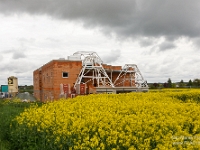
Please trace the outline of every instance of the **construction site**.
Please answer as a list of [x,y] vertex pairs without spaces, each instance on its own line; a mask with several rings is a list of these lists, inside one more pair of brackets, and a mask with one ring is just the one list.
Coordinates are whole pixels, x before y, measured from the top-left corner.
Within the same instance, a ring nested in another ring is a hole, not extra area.
[[78,95],[84,95],[98,93],[117,93],[140,92],[145,92],[149,90],[147,83],[144,79],[139,69],[136,64],[126,64],[123,66],[114,66],[102,63],[103,62],[96,52],[80,51],[75,53],[67,58],[61,58],[57,60],[53,60],[42,66],[38,69],[33,72],[34,96],[39,100],[43,102],[63,98],[72,98]]

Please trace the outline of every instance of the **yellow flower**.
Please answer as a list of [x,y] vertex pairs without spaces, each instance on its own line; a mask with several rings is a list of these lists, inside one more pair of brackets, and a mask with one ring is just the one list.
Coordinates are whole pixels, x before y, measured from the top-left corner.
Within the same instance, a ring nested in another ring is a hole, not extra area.
[[[39,131],[39,138],[44,137],[49,145],[53,143],[56,149],[61,149],[67,142],[71,148],[68,149],[105,149],[111,146],[117,149],[123,148],[131,150],[134,149],[169,149],[184,148],[184,145],[173,145],[174,140],[170,137],[175,136],[179,137],[197,135],[200,131],[200,105],[198,104],[200,92],[199,90],[190,90],[174,91],[170,90],[152,91],[145,93],[113,94],[111,95],[103,94],[97,95],[79,96],[73,99],[64,100],[64,99],[54,102],[49,102],[40,106],[35,106],[25,110],[24,112],[17,116],[15,120],[18,124],[18,128],[20,132],[19,136],[28,137],[27,133]],[[200,148],[200,144],[196,145],[187,145],[191,149],[196,148],[196,149]],[[175,142],[180,142],[185,139],[180,139]]]

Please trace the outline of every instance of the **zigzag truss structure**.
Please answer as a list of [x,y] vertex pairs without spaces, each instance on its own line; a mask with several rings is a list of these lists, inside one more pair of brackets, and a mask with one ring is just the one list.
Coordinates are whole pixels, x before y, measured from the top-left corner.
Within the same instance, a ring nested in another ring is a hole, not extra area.
[[113,77],[113,70],[108,70],[103,68],[103,62],[96,52],[89,51],[80,51],[73,54],[73,55],[77,57],[80,57],[82,61],[82,68],[77,78],[76,82],[74,86],[76,89],[76,86],[81,84],[82,83],[86,84],[88,83],[92,83],[92,84],[95,88],[97,92],[116,93],[128,92],[141,91],[148,91],[148,86],[136,64],[125,64],[124,67],[123,66],[121,70],[114,70],[115,74],[115,77]]

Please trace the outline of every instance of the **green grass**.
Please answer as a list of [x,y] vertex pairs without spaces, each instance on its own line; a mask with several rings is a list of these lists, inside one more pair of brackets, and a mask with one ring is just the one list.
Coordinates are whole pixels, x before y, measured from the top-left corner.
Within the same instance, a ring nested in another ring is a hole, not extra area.
[[10,150],[11,148],[10,149],[11,144],[9,140],[10,140],[10,126],[11,120],[24,111],[24,109],[29,107],[30,105],[30,103],[20,103],[12,102],[12,100],[4,100],[0,99],[0,150]]

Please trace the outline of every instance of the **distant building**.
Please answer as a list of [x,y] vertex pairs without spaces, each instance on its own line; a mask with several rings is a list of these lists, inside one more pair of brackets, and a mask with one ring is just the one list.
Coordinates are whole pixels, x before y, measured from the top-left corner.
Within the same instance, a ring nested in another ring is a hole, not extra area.
[[123,92],[144,91],[148,91],[148,85],[144,80],[139,70],[136,65],[132,64],[126,64],[124,67],[120,66],[115,66],[104,64],[98,55],[94,52],[77,52],[70,56],[66,59],[62,58],[57,60],[53,60],[42,66],[38,69],[33,72],[34,95],[38,100],[42,101],[58,99],[61,97],[70,97],[75,94],[75,95],[79,94],[84,95],[82,94],[99,93],[118,93]]
[[12,93],[12,96],[15,96],[18,92],[18,78],[13,76],[10,76],[8,79],[8,91],[11,95]]

